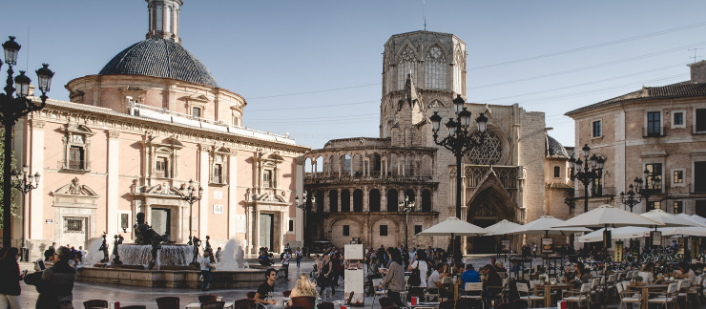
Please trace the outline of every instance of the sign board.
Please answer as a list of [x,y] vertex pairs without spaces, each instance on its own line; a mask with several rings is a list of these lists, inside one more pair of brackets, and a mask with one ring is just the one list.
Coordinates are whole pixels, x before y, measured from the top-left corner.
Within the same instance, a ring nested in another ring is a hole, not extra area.
[[222,198],[222,191],[217,190],[215,191],[214,192],[214,199],[217,200],[221,200]]
[[541,241],[541,245],[542,245],[541,249],[541,253],[552,253],[554,252],[553,243],[553,238],[542,238]]
[[214,204],[214,214],[223,214],[223,205],[220,205]]
[[657,231],[653,231],[651,232],[652,244],[654,246],[660,246],[662,245],[661,232]]
[[347,244],[345,245],[344,246],[345,258],[348,260],[364,260],[364,249],[362,244]]
[[621,241],[617,241],[616,240],[615,245],[614,262],[622,262],[623,255],[623,251],[624,243]]
[[45,222],[47,224],[53,224],[53,219],[46,219]]

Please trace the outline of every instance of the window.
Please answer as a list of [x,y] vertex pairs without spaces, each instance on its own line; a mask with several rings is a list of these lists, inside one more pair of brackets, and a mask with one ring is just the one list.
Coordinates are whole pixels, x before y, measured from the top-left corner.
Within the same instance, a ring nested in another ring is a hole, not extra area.
[[654,163],[652,164],[646,164],[645,167],[649,173],[645,181],[645,189],[650,190],[657,190],[662,191],[662,163]]
[[223,168],[222,164],[216,164],[214,167],[214,183],[223,183],[222,174],[223,176]]
[[397,77],[397,89],[400,90],[404,89],[405,87],[408,74],[411,74],[414,82],[416,85],[416,67],[417,61],[415,53],[409,46],[398,56]]
[[66,128],[62,128],[65,134],[62,138],[64,147],[61,164],[62,163],[61,169],[71,171],[90,172],[90,151],[91,137],[95,134],[88,128],[83,125],[70,124]]
[[161,31],[162,29],[163,14],[163,10],[161,5],[157,5],[156,8],[156,29],[157,31]]
[[696,113],[696,120],[695,118],[696,125],[695,125],[697,133],[698,132],[706,131],[706,109],[697,109],[695,115]]
[[69,156],[69,160],[68,165],[69,169],[76,170],[83,170],[84,168],[84,151],[83,147],[73,146],[70,147]]
[[560,175],[561,170],[559,166],[555,166],[554,169],[554,177],[559,179]]
[[647,136],[660,136],[661,134],[661,112],[648,112],[647,115]]
[[273,171],[269,170],[265,170],[263,174],[263,186],[267,188],[273,188]]
[[683,212],[683,202],[681,201],[675,201],[674,200],[673,205],[674,214],[678,214]]
[[171,19],[172,11],[172,7],[168,6],[167,9],[167,14],[165,17],[166,24],[166,28],[165,30],[169,32],[172,32],[171,25]]
[[422,225],[415,225],[414,228],[414,233],[415,235],[422,232]]
[[68,233],[83,233],[84,231],[83,227],[84,225],[84,219],[80,218],[65,218],[65,232]]
[[592,180],[591,192],[591,196],[602,196],[602,175],[598,175],[601,176]]
[[661,202],[659,201],[650,201],[647,206],[647,211],[650,211],[656,209],[660,209],[661,207]]
[[446,66],[448,65],[446,62],[445,56],[442,51],[438,46],[433,46],[426,55],[425,64],[425,81],[424,88],[435,89],[446,89]]
[[696,200],[695,211],[697,216],[698,215],[704,217],[706,217],[706,200]]
[[673,112],[673,123],[671,123],[675,126],[683,126],[684,124],[684,112]]
[[694,164],[694,192],[706,192],[706,161],[695,161]]
[[684,171],[682,170],[677,170],[673,172],[673,178],[672,182],[675,184],[682,184],[683,182]]
[[237,126],[235,127],[239,126],[239,118],[236,116],[234,116],[233,119],[233,126]]
[[201,116],[201,108],[199,107],[192,107],[192,115],[193,117],[197,117],[200,118]]
[[288,232],[294,232],[294,220],[290,219],[288,222]]
[[386,225],[380,225],[380,236],[387,236],[388,234],[388,228],[387,230],[388,226]]
[[602,136],[602,127],[601,123],[602,121],[598,120],[600,121],[594,121],[592,124],[592,137],[598,137]]
[[343,225],[343,236],[350,236],[350,226],[348,225]]
[[169,177],[168,168],[168,159],[163,157],[158,157],[156,161],[156,176],[159,177],[165,178]]

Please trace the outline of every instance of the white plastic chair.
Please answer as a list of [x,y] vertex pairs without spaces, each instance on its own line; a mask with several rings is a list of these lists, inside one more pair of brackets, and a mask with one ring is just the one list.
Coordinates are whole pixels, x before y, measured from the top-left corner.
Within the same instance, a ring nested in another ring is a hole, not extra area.
[[622,309],[623,307],[627,308],[627,304],[638,304],[638,305],[637,309],[641,307],[642,299],[639,294],[637,296],[633,295],[634,293],[635,292],[626,291],[624,284],[626,282],[622,282],[616,285],[616,286],[621,303],[618,309]]
[[[544,302],[544,297],[542,296],[534,295],[532,294],[536,291],[534,290],[530,290],[530,289],[527,283],[517,282],[516,284],[517,290],[520,295],[520,299],[526,299],[532,308],[535,301],[540,301]],[[522,295],[522,293],[525,293],[525,296]]]
[[[584,301],[588,304],[590,301],[590,285],[586,283],[581,285],[580,291],[564,291],[563,300],[570,302],[576,302],[578,307],[580,307]],[[567,294],[573,296],[566,296]]]
[[648,304],[655,304],[664,305],[665,309],[667,309],[669,304],[671,303],[673,304],[676,299],[675,295],[678,293],[677,287],[677,283],[670,283],[666,293],[649,293],[655,295],[659,295],[654,298],[648,299]]
[[383,296],[387,294],[387,290],[379,291],[378,291],[377,287],[382,283],[383,279],[381,278],[374,278],[373,280],[372,278],[373,287],[375,292],[374,293],[373,300],[371,304],[371,308],[372,308],[375,302],[375,298],[379,295],[381,295]]
[[[482,302],[483,292],[483,285],[481,282],[475,283],[470,282],[466,282],[463,287],[462,292],[464,292],[464,295],[459,296],[462,298],[467,298],[479,300]],[[477,292],[480,294],[476,295],[468,295],[468,292]],[[484,308],[484,304],[483,304],[483,308]]]

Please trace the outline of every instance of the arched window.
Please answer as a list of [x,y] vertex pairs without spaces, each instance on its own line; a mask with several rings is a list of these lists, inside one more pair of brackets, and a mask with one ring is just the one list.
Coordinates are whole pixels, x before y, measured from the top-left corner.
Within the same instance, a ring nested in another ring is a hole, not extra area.
[[324,200],[325,196],[324,195],[324,191],[317,191],[316,196],[316,209],[317,213],[323,213],[324,211]]
[[401,90],[405,88],[406,81],[407,79],[407,75],[411,73],[416,85],[417,80],[416,71],[416,65],[417,61],[415,53],[409,46],[398,56],[397,75],[397,89]]
[[398,191],[394,189],[390,189],[387,193],[387,211],[392,212],[397,212],[398,210]]
[[554,169],[554,177],[556,178],[560,177],[560,168],[559,166],[555,166]]
[[363,191],[359,189],[358,189],[354,191],[353,196],[353,211],[356,212],[362,212],[363,210]]
[[331,213],[338,212],[338,191],[334,190],[331,190],[329,193],[329,199],[330,211]]
[[344,171],[349,172],[351,171],[351,159],[350,155],[345,155],[343,159],[344,160],[344,164],[343,169]]
[[381,157],[379,154],[375,153],[374,155],[373,174],[374,175],[380,175],[381,171]]
[[351,211],[350,198],[350,194],[349,190],[343,190],[341,193],[341,212],[349,212]]
[[369,204],[370,212],[379,212],[380,210],[381,198],[380,191],[377,189],[371,189],[369,195]]
[[438,46],[435,46],[430,49],[425,58],[425,82],[424,87],[431,89],[446,89],[446,65],[447,67],[445,56],[441,50]]
[[431,191],[427,189],[425,189],[422,193],[422,204],[421,206],[422,212],[431,212],[432,208],[431,197]]

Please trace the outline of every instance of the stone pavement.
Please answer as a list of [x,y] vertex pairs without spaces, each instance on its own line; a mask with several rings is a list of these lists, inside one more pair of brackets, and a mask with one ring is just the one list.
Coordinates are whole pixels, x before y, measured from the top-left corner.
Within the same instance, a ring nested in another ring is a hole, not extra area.
[[[180,297],[180,303],[182,307],[189,303],[198,302],[198,295],[214,294],[221,296],[227,301],[245,298],[247,292],[256,290],[256,288],[250,289],[215,289],[205,292],[195,289],[150,288],[104,284],[90,284],[76,282],[73,293],[75,308],[83,308],[83,302],[92,299],[102,299],[110,302],[119,301],[121,306],[134,305],[145,305],[149,308],[157,309],[156,299],[165,296],[173,296]],[[297,277],[302,273],[308,273],[312,271],[313,259],[304,258],[301,264],[301,268],[297,268],[295,260],[289,267],[289,281],[279,280],[275,286],[275,294],[281,303],[282,292],[291,289],[295,286]],[[34,308],[38,294],[34,286],[29,286],[22,282],[22,308]],[[331,289],[327,288],[321,300],[328,302],[343,301],[344,295],[343,279],[341,280],[335,296],[331,295]],[[489,263],[491,255],[481,255],[477,256],[468,256],[464,259],[464,263],[473,263],[476,268]],[[21,263],[20,268],[32,271],[32,265],[28,263]],[[372,301],[372,297],[368,297],[365,304],[368,308]],[[380,308],[377,298],[372,308]],[[541,264],[541,257],[536,261]]]

